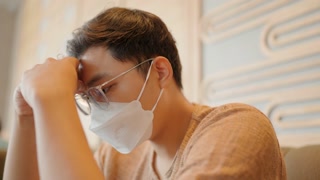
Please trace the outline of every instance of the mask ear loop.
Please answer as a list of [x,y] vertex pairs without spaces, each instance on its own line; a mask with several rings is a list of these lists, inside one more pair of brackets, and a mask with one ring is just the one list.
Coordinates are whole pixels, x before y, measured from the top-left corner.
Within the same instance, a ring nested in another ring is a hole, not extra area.
[[163,91],[163,89],[161,89],[160,93],[156,102],[152,109],[152,112],[154,112],[155,108],[156,108],[159,101],[162,95]]
[[153,61],[152,61],[147,74],[146,79],[141,90],[139,95],[137,99],[139,102],[140,100],[140,99],[145,88],[147,82],[149,78],[151,70],[153,63]]

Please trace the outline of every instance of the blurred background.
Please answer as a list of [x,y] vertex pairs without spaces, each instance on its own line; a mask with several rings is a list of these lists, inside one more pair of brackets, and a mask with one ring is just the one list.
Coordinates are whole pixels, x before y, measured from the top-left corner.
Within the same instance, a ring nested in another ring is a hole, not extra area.
[[[5,144],[10,135],[11,122],[14,118],[14,111],[12,105],[12,94],[14,89],[18,84],[24,71],[49,57],[57,58],[58,54],[65,54],[66,39],[71,38],[71,32],[104,9],[115,6],[143,9],[151,12],[162,18],[176,39],[183,66],[183,73],[184,93],[190,101],[215,106],[232,102],[240,102],[250,104],[258,108],[270,118],[276,130],[281,145],[298,147],[303,145],[320,143],[320,0],[187,0],[152,0],[54,0],[0,0],[0,116],[2,128],[1,137]],[[80,116],[91,147],[95,148],[100,142],[98,138],[88,131],[89,117]]]

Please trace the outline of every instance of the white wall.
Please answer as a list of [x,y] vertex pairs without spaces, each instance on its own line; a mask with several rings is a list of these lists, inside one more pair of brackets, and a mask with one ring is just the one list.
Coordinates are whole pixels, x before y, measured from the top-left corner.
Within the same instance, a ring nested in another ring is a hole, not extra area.
[[11,64],[12,56],[12,52],[14,37],[14,28],[16,16],[16,12],[15,9],[10,7],[11,6],[4,5],[0,3],[0,122],[2,125],[6,118],[5,115],[8,109],[7,99],[8,99],[10,92],[9,94],[8,82],[10,81],[9,76],[9,72]]
[[277,132],[281,145],[286,146],[299,146],[320,143],[320,0],[254,0],[250,1],[242,0],[203,0],[203,13],[201,19],[201,34],[203,45],[203,55],[202,74],[203,80],[201,102],[211,105],[218,105],[231,102],[244,102],[255,106],[269,116]]
[[[50,56],[55,57],[60,53],[64,53],[65,43],[73,30],[105,8],[116,6],[121,6],[141,9],[153,12],[162,18],[176,39],[183,66],[183,73],[184,93],[191,101],[199,101],[213,106],[234,101],[252,104],[268,115],[275,126],[281,145],[300,146],[305,144],[320,143],[320,51],[320,28],[320,0],[314,0],[217,0],[213,1],[209,0],[178,0],[174,1],[166,0],[149,1],[145,0],[67,0],[63,1],[45,0],[25,0],[17,22],[17,28],[13,66],[10,77],[10,93],[18,83],[23,71],[37,63],[43,62],[46,57]],[[6,131],[10,130],[10,123],[13,119],[13,112],[11,96],[7,96],[6,104],[10,104],[8,111],[3,112],[7,121]],[[86,130],[89,122],[88,118],[82,117],[82,122],[93,147],[97,142],[95,136]],[[198,37],[201,37],[202,43],[201,47]],[[202,86],[199,92],[200,79]]]
[[[198,21],[200,6],[199,1],[195,0],[186,1],[182,0],[173,1],[167,0],[156,1],[140,0],[131,1],[127,0],[66,0],[62,1],[46,0],[25,0],[21,10],[17,24],[17,28],[15,50],[14,54],[17,55],[13,59],[13,67],[10,77],[11,81],[10,88],[10,93],[16,87],[23,72],[37,63],[41,63],[48,57],[52,57],[56,58],[58,54],[64,54],[65,50],[66,40],[70,38],[72,31],[104,9],[113,6],[121,6],[146,10],[156,14],[162,18],[175,37],[183,65],[183,73],[184,93],[191,101],[197,101],[198,87],[200,75],[198,70],[200,59],[199,41],[196,33],[198,32]],[[95,147],[98,142],[95,136],[87,130],[89,119],[86,117],[81,117],[87,137],[90,139],[90,145]],[[8,112],[5,115],[7,122],[5,131],[9,131],[14,116],[11,99],[6,100],[10,104]]]

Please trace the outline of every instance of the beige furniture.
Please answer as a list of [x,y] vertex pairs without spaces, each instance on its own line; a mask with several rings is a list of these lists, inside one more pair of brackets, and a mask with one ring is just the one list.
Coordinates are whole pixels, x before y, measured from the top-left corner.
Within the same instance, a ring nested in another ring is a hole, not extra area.
[[287,175],[287,179],[290,180],[320,180],[320,145],[308,145],[310,146],[306,146],[298,148],[285,148],[287,147],[282,148],[282,151],[284,155],[286,165]]
[[[281,148],[284,155],[286,165],[287,173],[288,180],[320,180],[320,145],[309,145],[311,146],[306,146],[299,148],[291,148],[285,147]],[[4,165],[6,152],[5,150],[0,150],[0,179],[2,179]]]

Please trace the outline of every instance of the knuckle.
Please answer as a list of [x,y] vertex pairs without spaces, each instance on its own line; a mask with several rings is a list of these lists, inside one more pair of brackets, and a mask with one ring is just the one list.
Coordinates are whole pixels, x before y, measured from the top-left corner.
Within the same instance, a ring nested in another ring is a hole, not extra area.
[[56,59],[50,57],[48,58],[47,58],[45,62],[54,62],[55,60]]

